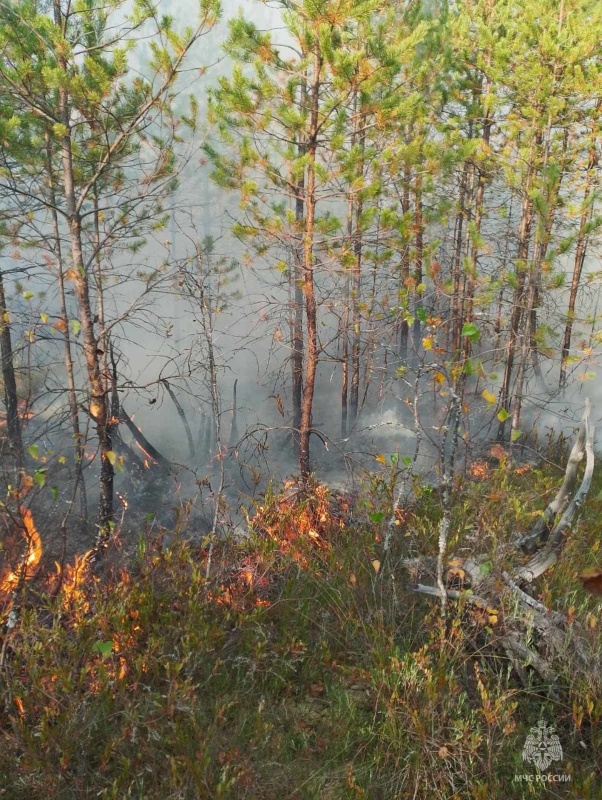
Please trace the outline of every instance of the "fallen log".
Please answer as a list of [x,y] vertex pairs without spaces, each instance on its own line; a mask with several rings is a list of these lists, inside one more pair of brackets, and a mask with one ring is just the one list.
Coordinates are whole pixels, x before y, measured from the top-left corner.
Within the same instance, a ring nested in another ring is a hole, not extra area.
[[[594,428],[590,421],[590,404],[587,400],[577,436],[569,457],[562,485],[540,520],[522,541],[535,551],[527,563],[512,571],[496,572],[495,568],[482,574],[481,565],[490,559],[484,555],[455,560],[470,581],[470,588],[444,588],[448,599],[464,601],[469,604],[500,609],[501,627],[496,629],[495,645],[508,656],[521,679],[526,682],[530,666],[547,682],[556,683],[562,663],[566,667],[567,658],[571,658],[571,668],[591,674],[601,674],[601,655],[593,651],[585,631],[576,620],[569,621],[565,614],[549,609],[522,588],[539,577],[559,559],[567,536],[573,527],[590,488],[594,469]],[[405,559],[401,564],[412,571],[434,570],[434,557]],[[417,583],[410,590],[424,595],[442,598],[440,586]],[[575,491],[579,466],[585,456],[585,468],[579,488]],[[499,554],[508,555],[508,548]],[[560,513],[560,519],[552,525]]]
[[162,379],[161,382],[165,387],[176,408],[176,409],[184,427],[187,439],[191,459],[195,460],[196,453],[191,430],[184,410],[178,400],[169,383],[166,379]]
[[564,512],[568,505],[576,483],[578,470],[586,450],[586,424],[589,417],[589,400],[586,400],[586,410],[580,424],[577,436],[569,457],[563,482],[557,494],[545,510],[542,516],[535,524],[530,532],[516,540],[516,545],[522,549],[525,553],[531,555],[549,539],[550,527],[555,518]]
[[592,482],[595,460],[593,448],[595,430],[589,420],[590,408],[589,399],[587,401],[576,445],[573,449],[565,477],[566,484],[569,471],[569,467],[575,474],[575,478],[571,477],[573,484],[576,477],[577,465],[582,459],[584,449],[586,456],[586,466],[580,487],[574,495],[572,500],[566,504],[565,510],[560,520],[551,531],[543,548],[536,552],[526,565],[517,570],[514,576],[515,582],[519,583],[523,581],[530,583],[550,568],[558,559],[566,538],[572,527],[578,515],[579,510],[587,496]]
[[126,426],[140,447],[155,461],[166,470],[170,470],[172,466],[171,462],[167,459],[149,442],[141,431],[135,425],[121,404],[120,409],[120,422],[124,422]]

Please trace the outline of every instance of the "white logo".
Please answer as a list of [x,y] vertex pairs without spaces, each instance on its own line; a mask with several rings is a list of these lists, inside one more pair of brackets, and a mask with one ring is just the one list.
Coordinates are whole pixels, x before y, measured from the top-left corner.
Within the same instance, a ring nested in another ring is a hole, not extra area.
[[542,771],[546,770],[553,761],[560,761],[563,757],[563,751],[558,737],[555,733],[555,728],[547,726],[544,721],[540,721],[536,727],[531,728],[531,732],[527,737],[523,750],[522,755],[525,762],[534,764],[538,770]]

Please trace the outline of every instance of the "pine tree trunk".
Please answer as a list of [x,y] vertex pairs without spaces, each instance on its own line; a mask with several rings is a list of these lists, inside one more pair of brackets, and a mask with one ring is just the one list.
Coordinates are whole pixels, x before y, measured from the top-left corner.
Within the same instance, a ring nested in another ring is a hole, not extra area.
[[[583,199],[582,210],[576,247],[566,320],[561,351],[561,359],[559,383],[559,388],[562,392],[566,388],[567,374],[567,360],[569,356],[575,315],[576,302],[589,240],[588,231],[588,225],[593,212],[593,205],[589,203],[592,188],[597,176],[598,157],[596,144],[598,135],[598,126],[594,123],[591,140]],[[596,118],[602,109],[602,100],[599,99],[596,105]]]
[[[355,425],[359,411],[360,364],[361,342],[361,283],[362,261],[362,243],[361,218],[363,207],[362,198],[353,198],[353,204],[355,208],[353,237],[354,263],[352,273],[352,290],[353,302],[352,325],[351,372],[350,401],[350,417],[351,425]],[[365,145],[365,118],[360,108],[360,119],[358,129],[359,144],[361,153],[359,168],[363,175],[363,153]]]
[[464,223],[466,212],[465,206],[469,167],[469,163],[465,161],[463,169],[460,184],[457,215],[454,233],[454,249],[452,265],[453,292],[452,297],[452,342],[451,347],[452,357],[455,358],[459,355],[461,347],[461,332],[463,324],[461,292],[462,288],[461,276],[463,235]]
[[[400,329],[400,336],[399,355],[402,366],[407,366],[408,356],[409,325],[407,319],[402,318]],[[410,207],[410,193],[411,173],[409,165],[404,165],[404,179],[402,197],[402,211],[404,215],[409,213]],[[409,248],[406,244],[401,261],[401,281],[404,292],[409,292],[410,265],[409,252]]]
[[307,157],[305,199],[305,216],[303,258],[303,291],[305,298],[305,308],[307,332],[307,345],[301,410],[299,464],[301,478],[305,481],[309,478],[311,470],[310,457],[310,444],[313,404],[318,359],[317,314],[315,291],[314,260],[314,236],[316,205],[316,182],[315,167],[317,147],[320,80],[322,62],[319,43],[316,39],[314,46],[312,83],[310,97],[310,128],[306,148]]
[[[530,245],[533,216],[533,202],[530,195],[535,171],[533,161],[534,144],[541,144],[541,137],[536,135],[530,149],[529,158],[529,170],[525,184],[521,212],[521,220],[519,230],[519,240],[518,261],[516,277],[516,287],[514,293],[510,326],[506,348],[506,361],[500,394],[499,407],[510,415],[510,391],[517,345],[520,335],[523,317],[525,294],[525,285],[528,267],[528,257]],[[506,419],[499,423],[497,435],[497,441],[504,441]]]
[[54,250],[57,261],[57,282],[61,316],[64,328],[63,332],[64,340],[64,356],[71,423],[73,433],[76,471],[74,491],[79,491],[80,507],[80,515],[82,527],[86,525],[88,515],[85,479],[82,469],[84,461],[84,443],[79,421],[79,415],[75,377],[65,290],[63,259],[59,223],[57,214],[56,183],[52,162],[52,151],[50,137],[46,134],[46,167],[49,189],[49,196],[52,207],[52,224],[55,243]]
[[[422,177],[417,173],[415,185],[415,210],[414,221],[416,233],[415,238],[416,255],[415,256],[415,279],[416,287],[422,282],[423,276],[424,236],[422,195]],[[414,353],[414,363],[417,364],[421,345],[421,324],[416,312],[416,307],[413,312],[415,313],[412,333]],[[415,306],[419,304],[419,296],[415,291]]]
[[[112,448],[108,418],[108,404],[103,384],[98,344],[96,338],[90,300],[89,275],[85,268],[82,239],[82,222],[75,195],[75,172],[73,162],[69,108],[66,88],[61,85],[58,90],[58,113],[65,130],[61,140],[61,151],[63,175],[63,188],[66,214],[68,221],[72,264],[75,275],[75,289],[78,302],[83,340],[83,350],[90,392],[90,410],[96,424],[100,455],[99,531],[96,550],[105,549],[114,521],[113,496],[113,481],[114,473],[109,454]],[[55,23],[62,28],[63,16],[59,0],[54,0]],[[65,58],[59,56],[59,65],[66,72]]]
[[[303,357],[304,353],[303,326],[303,244],[295,245],[294,254],[293,277],[294,286],[293,291],[292,350],[291,362],[292,380],[293,436],[297,449],[299,451],[303,384]],[[297,184],[295,202],[295,219],[298,235],[301,239],[303,230],[304,212],[304,176],[302,175]],[[301,88],[301,105],[304,106],[306,102],[306,88],[304,84]],[[298,153],[300,157],[303,155],[305,146],[301,140],[298,144]]]

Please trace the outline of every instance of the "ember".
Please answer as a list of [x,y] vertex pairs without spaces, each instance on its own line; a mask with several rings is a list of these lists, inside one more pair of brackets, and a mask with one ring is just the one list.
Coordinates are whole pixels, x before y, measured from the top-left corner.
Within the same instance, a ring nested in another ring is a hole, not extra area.
[[476,480],[483,480],[487,479],[490,475],[490,469],[488,463],[485,461],[478,462],[473,462],[469,468],[469,473],[472,478]]

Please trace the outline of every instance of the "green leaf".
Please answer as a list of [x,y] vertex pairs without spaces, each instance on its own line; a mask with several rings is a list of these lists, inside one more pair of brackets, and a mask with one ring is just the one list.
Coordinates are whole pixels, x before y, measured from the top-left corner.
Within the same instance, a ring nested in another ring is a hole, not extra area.
[[369,515],[370,520],[375,524],[378,524],[382,522],[385,516],[383,512],[374,512]]
[[46,469],[41,469],[35,471],[33,475],[33,481],[39,488],[43,488],[46,482]]
[[76,337],[80,332],[81,328],[81,323],[78,321],[80,320],[72,319],[69,324],[72,332]]
[[464,323],[461,333],[462,336],[470,339],[473,341],[477,341],[479,337],[480,333],[479,328],[473,323]]
[[426,323],[427,316],[426,311],[424,308],[421,307],[416,309],[416,316],[422,323]]
[[517,441],[520,436],[522,435],[522,431],[521,431],[517,429],[511,432],[511,441],[513,442]]
[[36,460],[38,459],[39,455],[39,446],[35,444],[34,444],[27,447],[27,451],[32,458]]
[[113,641],[101,641],[99,640],[93,644],[91,649],[92,653],[98,653],[102,656],[103,660],[107,658],[111,655],[113,648]]
[[498,412],[497,417],[497,419],[502,423],[506,421],[509,417],[509,413],[506,409],[502,409]]
[[407,468],[408,468],[412,465],[413,461],[413,459],[409,456],[404,456],[402,459],[402,464]]
[[54,502],[58,499],[58,488],[56,485],[51,487],[51,495]]
[[23,296],[25,300],[29,300],[33,298],[34,296],[34,292],[30,291],[24,291],[23,294]]

